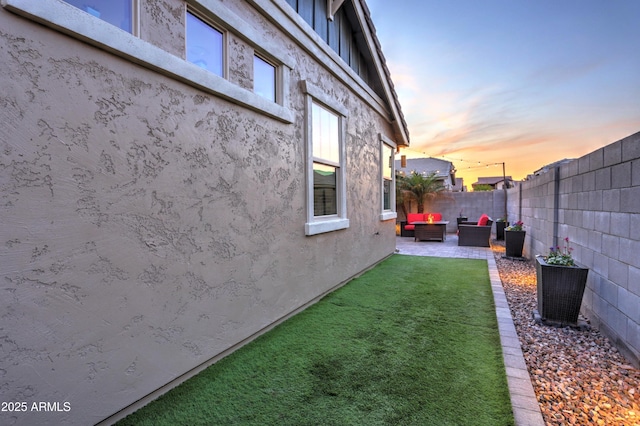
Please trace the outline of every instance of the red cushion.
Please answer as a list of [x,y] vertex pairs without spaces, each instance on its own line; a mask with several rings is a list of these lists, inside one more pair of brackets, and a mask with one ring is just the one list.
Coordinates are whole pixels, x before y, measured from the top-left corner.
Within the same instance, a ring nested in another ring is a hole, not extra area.
[[411,224],[408,224],[404,226],[404,229],[407,230],[415,230],[415,225]]
[[433,221],[436,222],[442,221],[442,214],[440,213],[430,213],[432,216]]
[[[408,213],[407,216],[407,223],[410,224],[417,221],[425,221],[424,214],[420,213]],[[407,229],[406,227],[405,225],[405,229]]]
[[486,226],[489,219],[488,215],[484,214],[483,214],[478,221],[478,226]]

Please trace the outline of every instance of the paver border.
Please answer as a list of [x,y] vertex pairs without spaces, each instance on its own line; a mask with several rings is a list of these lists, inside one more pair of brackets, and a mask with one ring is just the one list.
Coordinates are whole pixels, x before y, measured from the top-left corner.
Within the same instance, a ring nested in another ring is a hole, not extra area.
[[533,388],[520,343],[499,274],[492,250],[487,257],[491,286],[493,294],[505,368],[506,372],[512,407],[516,426],[545,426],[540,407]]

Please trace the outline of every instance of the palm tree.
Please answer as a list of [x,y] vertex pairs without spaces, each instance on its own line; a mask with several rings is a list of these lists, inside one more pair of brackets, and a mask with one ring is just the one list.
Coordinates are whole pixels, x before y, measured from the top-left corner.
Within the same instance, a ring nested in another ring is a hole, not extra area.
[[437,178],[435,172],[425,176],[414,171],[408,176],[404,176],[397,180],[397,194],[400,194],[401,206],[406,214],[406,208],[404,204],[407,201],[416,201],[418,208],[418,213],[423,213],[426,200],[432,200],[442,195],[445,190],[442,181]]
[[397,208],[399,207],[403,214],[406,219],[408,211],[407,206],[407,201],[404,188],[405,184],[406,177],[396,172],[396,204]]

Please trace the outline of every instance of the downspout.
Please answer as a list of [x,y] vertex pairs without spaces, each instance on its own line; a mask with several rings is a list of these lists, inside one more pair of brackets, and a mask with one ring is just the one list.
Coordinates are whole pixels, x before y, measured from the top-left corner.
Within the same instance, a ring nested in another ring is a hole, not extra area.
[[518,202],[518,220],[522,221],[522,201],[523,197],[522,192],[523,183],[520,183],[520,185],[518,185],[518,195],[519,193]]
[[507,191],[507,183],[506,179],[505,162],[502,162],[503,176],[503,181],[504,201],[504,216],[503,216],[506,222],[508,222],[508,212]]

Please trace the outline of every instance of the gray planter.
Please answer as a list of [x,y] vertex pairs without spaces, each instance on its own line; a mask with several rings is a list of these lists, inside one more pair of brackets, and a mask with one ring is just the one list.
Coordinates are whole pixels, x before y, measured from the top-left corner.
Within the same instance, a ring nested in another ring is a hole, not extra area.
[[504,230],[505,238],[505,257],[522,257],[523,248],[526,235],[526,231],[514,231]]
[[543,322],[563,326],[567,325],[578,326],[578,318],[589,269],[581,266],[573,267],[547,264],[543,257],[536,257],[537,298],[538,312]]

